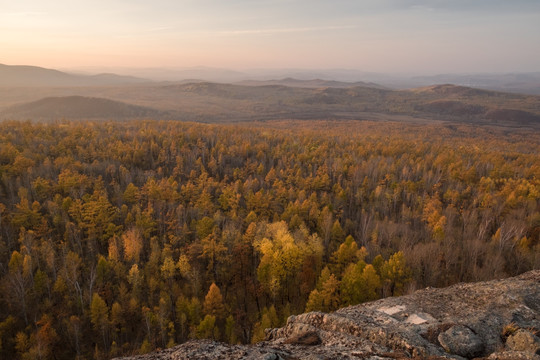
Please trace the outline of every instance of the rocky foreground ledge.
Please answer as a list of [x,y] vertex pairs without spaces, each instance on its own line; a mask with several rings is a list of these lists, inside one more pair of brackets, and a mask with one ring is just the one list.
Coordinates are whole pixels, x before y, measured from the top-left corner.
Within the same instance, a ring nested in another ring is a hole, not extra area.
[[147,355],[125,358],[121,360],[210,359],[258,359],[262,360],[311,359],[447,359],[492,359],[497,360],[540,359],[540,269],[513,278],[477,283],[459,284],[443,289],[427,288],[406,296],[382,299],[377,301],[344,308],[332,313],[312,312],[290,317],[283,328],[267,329],[267,340],[254,345],[231,345],[205,340],[190,341],[176,347]]

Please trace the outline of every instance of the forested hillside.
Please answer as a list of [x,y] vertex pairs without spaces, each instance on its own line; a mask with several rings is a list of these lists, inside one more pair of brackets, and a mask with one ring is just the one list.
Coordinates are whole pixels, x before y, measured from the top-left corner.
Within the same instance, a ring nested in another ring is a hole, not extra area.
[[233,343],[258,341],[264,337],[264,328],[280,326],[290,314],[313,310],[329,310],[386,296],[400,295],[418,288],[515,275],[540,266],[540,136],[538,132],[463,125],[402,124],[387,122],[273,122],[238,126],[149,121],[113,122],[62,122],[46,124],[7,121],[0,123],[0,359],[102,359],[172,346],[191,338],[213,338]]

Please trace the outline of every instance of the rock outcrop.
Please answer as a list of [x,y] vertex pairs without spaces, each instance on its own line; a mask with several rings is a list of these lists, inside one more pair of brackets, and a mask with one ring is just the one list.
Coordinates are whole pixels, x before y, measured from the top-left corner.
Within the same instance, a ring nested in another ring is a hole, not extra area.
[[208,340],[190,341],[176,347],[151,354],[121,359],[128,360],[203,359],[263,359],[267,360],[290,359],[411,359],[540,359],[540,269],[513,278],[477,283],[458,284],[444,289],[427,288],[406,296],[385,299],[341,309],[332,313],[312,312],[290,317],[283,328],[267,329],[267,340],[254,345],[229,345]]

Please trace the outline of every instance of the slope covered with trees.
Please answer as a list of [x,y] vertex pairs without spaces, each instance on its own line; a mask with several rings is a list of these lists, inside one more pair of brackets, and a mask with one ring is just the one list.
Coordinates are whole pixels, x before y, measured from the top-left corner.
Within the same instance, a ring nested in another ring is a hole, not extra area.
[[311,310],[331,311],[339,307],[403,293],[419,288],[519,274],[540,266],[540,135],[536,133],[453,125],[422,125],[381,122],[278,122],[240,126],[148,121],[126,122],[62,122],[51,124],[0,122],[0,358],[39,359],[106,358],[171,346],[191,338],[210,338],[245,343],[263,339],[265,328],[282,325],[288,315]]

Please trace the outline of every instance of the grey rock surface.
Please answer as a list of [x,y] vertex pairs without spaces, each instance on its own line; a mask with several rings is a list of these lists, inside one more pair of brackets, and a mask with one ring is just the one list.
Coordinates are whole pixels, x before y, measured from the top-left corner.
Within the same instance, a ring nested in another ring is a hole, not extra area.
[[[512,278],[475,283],[459,284],[443,289],[427,288],[406,296],[382,299],[377,301],[344,308],[332,313],[311,312],[290,317],[283,328],[266,329],[267,340],[254,345],[229,345],[207,340],[189,341],[176,347],[151,354],[121,359],[125,360],[206,359],[281,359],[287,360],[306,359],[432,359],[471,359],[475,357],[487,359],[539,359],[530,347],[522,348],[515,344],[521,344],[520,338],[503,337],[503,329],[510,324],[518,330],[513,335],[526,331],[532,334],[540,329],[540,269]],[[463,338],[463,343],[456,347],[449,346],[451,340],[458,342]]]

